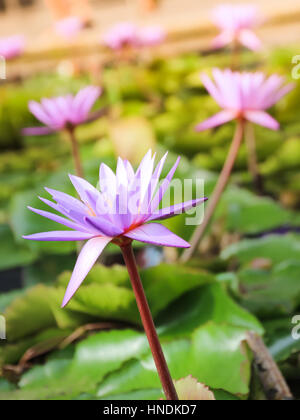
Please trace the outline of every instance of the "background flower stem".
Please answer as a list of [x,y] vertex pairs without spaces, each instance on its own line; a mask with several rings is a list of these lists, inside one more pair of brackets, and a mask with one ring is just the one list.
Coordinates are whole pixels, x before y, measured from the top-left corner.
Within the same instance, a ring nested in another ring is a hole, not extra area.
[[144,328],[156,366],[165,395],[167,400],[178,400],[178,398],[173,381],[170,374],[162,349],[155,327],[151,313],[144,290],[137,267],[136,262],[131,243],[121,246],[121,248],[128,271],[142,321]]
[[248,331],[246,338],[250,348],[253,352],[254,356],[254,364],[257,370],[257,372],[268,400],[290,400],[294,398],[285,379],[261,337],[258,334]]
[[244,136],[245,126],[245,120],[239,120],[237,126],[234,138],[233,139],[230,150],[223,168],[218,180],[217,184],[212,195],[208,201],[208,206],[205,210],[205,215],[203,223],[198,226],[197,227],[190,241],[191,247],[185,250],[181,257],[181,262],[187,262],[194,254],[200,241],[205,233],[221,197],[228,182],[233,168]]
[[241,69],[241,62],[240,64],[241,59],[240,52],[241,54],[241,49],[239,43],[236,41],[235,40],[232,47],[231,58],[231,67],[232,71],[240,71]]
[[245,136],[246,144],[248,151],[248,167],[253,179],[253,183],[255,188],[259,194],[263,194],[263,181],[259,171],[257,156],[256,148],[256,144],[254,128],[253,124],[247,123],[245,131]]
[[80,155],[79,151],[78,142],[75,135],[75,128],[70,128],[66,131],[68,131],[71,142],[72,152],[73,159],[74,163],[75,171],[77,176],[82,178],[84,177]]

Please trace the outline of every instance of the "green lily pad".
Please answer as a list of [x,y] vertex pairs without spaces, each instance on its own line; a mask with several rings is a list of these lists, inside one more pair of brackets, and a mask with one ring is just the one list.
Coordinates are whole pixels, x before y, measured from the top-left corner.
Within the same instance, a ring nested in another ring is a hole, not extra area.
[[253,234],[266,231],[285,225],[293,220],[293,213],[283,208],[271,198],[259,197],[249,191],[238,188],[230,187],[224,194],[220,207],[216,213],[221,217],[225,214],[227,218],[226,221],[227,229],[231,231],[236,231],[245,234]]
[[214,322],[221,325],[224,323],[230,325],[247,329],[262,334],[263,329],[258,320],[253,315],[242,308],[233,301],[219,284],[215,284],[200,288],[187,294],[180,299],[169,306],[162,312],[157,321],[157,325],[162,336],[170,337],[183,336],[190,334],[196,328],[210,321]]
[[265,339],[268,346],[270,352],[274,358],[278,362],[282,362],[288,359],[292,355],[298,353],[300,350],[300,338],[295,337],[299,335],[299,327],[300,321],[298,316],[295,315],[288,318],[282,318],[271,320],[264,322],[264,324],[266,331],[266,337]]
[[240,285],[242,292],[240,297],[242,305],[249,310],[262,318],[271,318],[275,316],[284,316],[293,313],[300,303],[300,285],[299,281],[300,271],[300,263],[297,261],[286,261],[276,265],[272,270],[266,270],[246,269],[239,272]]
[[[235,394],[247,394],[249,390],[249,385],[251,366],[251,358],[245,343],[245,332],[241,329],[225,325],[220,326],[213,323],[208,323],[195,331],[191,340],[179,340],[163,343],[163,347],[172,378],[179,379],[190,374],[211,388],[220,388]],[[106,398],[126,392],[131,392],[142,389],[158,389],[159,381],[152,357],[148,355],[136,360],[129,361],[122,369],[109,375],[100,386],[97,393],[97,397]]]
[[7,337],[8,341],[14,341],[25,337],[31,334],[39,332],[43,329],[45,329],[56,326],[55,319],[51,310],[50,305],[50,300],[57,297],[53,295],[50,290],[44,286],[40,285],[26,292],[24,296],[19,297],[6,309],[5,314],[7,330]]
[[66,254],[76,250],[76,244],[73,242],[47,242],[31,241],[22,239],[22,235],[27,235],[35,233],[59,230],[69,230],[66,228],[62,228],[62,226],[32,212],[26,207],[29,206],[49,211],[49,209],[38,199],[38,195],[43,192],[40,190],[33,190],[17,194],[14,197],[11,204],[11,223],[16,242],[22,244],[23,247],[26,247],[34,253],[41,252],[55,254]]
[[37,254],[34,250],[28,249],[25,244],[16,244],[15,240],[9,227],[5,225],[0,225],[0,252],[1,256],[0,263],[0,270],[10,269],[11,268],[18,267],[30,264],[37,258]]
[[274,264],[286,261],[287,260],[299,260],[300,256],[300,235],[292,234],[286,235],[271,235],[256,239],[246,239],[236,243],[224,249],[220,256],[224,259],[228,259],[233,258],[237,259],[239,263],[246,264],[256,259],[265,259],[269,260]]

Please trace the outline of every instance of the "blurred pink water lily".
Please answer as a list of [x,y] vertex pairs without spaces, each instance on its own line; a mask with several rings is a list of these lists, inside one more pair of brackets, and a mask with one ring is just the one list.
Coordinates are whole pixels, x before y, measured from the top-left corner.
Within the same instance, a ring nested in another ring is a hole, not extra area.
[[83,29],[84,25],[83,21],[78,17],[74,16],[70,16],[68,17],[63,19],[56,22],[55,25],[55,29],[57,34],[69,40],[77,36],[80,32]]
[[108,47],[112,49],[117,50],[123,48],[127,46],[137,46],[138,43],[137,28],[135,24],[128,22],[122,22],[117,24],[110,28],[104,36],[103,43]]
[[69,94],[69,95],[52,98],[43,98],[40,103],[33,101],[29,101],[29,109],[36,118],[46,126],[40,127],[25,128],[21,131],[26,135],[44,135],[63,130],[73,128],[84,123],[92,121],[96,119],[100,116],[99,111],[90,114],[91,109],[98,98],[101,94],[101,88],[93,86],[89,86],[79,91],[75,96]]
[[139,47],[154,46],[159,44],[163,41],[165,37],[165,33],[163,29],[159,26],[148,26],[140,28],[133,23],[127,22],[123,22],[117,24],[110,29],[108,31],[105,35],[103,41],[106,46],[112,49],[116,50],[121,49],[126,47],[130,47],[134,48]]
[[1,38],[0,41],[0,56],[4,57],[7,61],[8,60],[15,58],[19,56],[24,52],[25,46],[25,40],[24,36],[20,35],[9,36],[11,37]]
[[213,15],[213,20],[216,26],[221,29],[220,35],[215,38],[213,42],[214,48],[221,48],[232,43],[238,43],[254,51],[259,50],[262,45],[259,39],[253,31],[253,29],[261,23],[262,19],[257,8],[253,5],[229,5],[221,5],[215,8]]
[[202,131],[219,126],[230,121],[237,119],[247,120],[273,130],[278,130],[280,126],[278,122],[265,111],[278,102],[284,96],[294,88],[294,83],[284,85],[285,78],[275,75],[268,77],[261,72],[251,73],[243,72],[245,73],[233,72],[228,69],[223,71],[219,69],[213,69],[213,80],[206,74],[202,74],[201,78],[204,85],[209,93],[223,110],[211,118],[196,126],[196,131]]
[[70,175],[70,179],[79,196],[80,200],[61,192],[46,188],[55,202],[40,198],[46,204],[62,215],[62,216],[29,207],[33,212],[59,223],[71,229],[67,231],[53,231],[24,236],[25,239],[41,241],[79,241],[88,240],[80,252],[69,284],[63,302],[64,307],[77,290],[105,247],[111,242],[121,246],[126,241],[135,240],[161,246],[186,248],[191,245],[170,231],[160,223],[151,223],[172,217],[182,213],[204,202],[204,197],[158,210],[161,201],[170,184],[180,159],[178,158],[176,162],[165,179],[159,184],[159,180],[167,155],[166,153],[154,169],[154,162],[155,158],[149,150],[135,173],[129,161],[118,158],[116,174],[105,164],[100,165],[99,179],[100,191],[81,178]]
[[139,46],[144,47],[150,46],[149,47],[155,46],[160,44],[165,40],[166,34],[164,30],[159,26],[150,26],[139,29],[138,36],[138,42]]

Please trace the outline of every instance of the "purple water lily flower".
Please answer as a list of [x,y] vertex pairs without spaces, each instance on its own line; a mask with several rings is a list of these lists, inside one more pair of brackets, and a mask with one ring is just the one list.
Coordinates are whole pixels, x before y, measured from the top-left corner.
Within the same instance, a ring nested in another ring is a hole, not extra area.
[[217,49],[233,43],[241,44],[251,50],[255,51],[261,49],[262,43],[253,31],[253,29],[263,21],[256,6],[250,4],[238,5],[232,5],[229,4],[225,5],[221,5],[216,7],[213,13],[213,18],[214,22],[221,30],[220,35],[215,38],[212,45]]
[[84,123],[92,121],[96,119],[100,116],[99,111],[90,115],[90,111],[95,102],[101,94],[101,88],[93,86],[89,86],[79,91],[75,96],[70,94],[65,96],[56,97],[51,99],[45,98],[41,100],[41,104],[35,101],[29,101],[29,109],[36,118],[46,126],[40,127],[25,128],[21,131],[26,135],[44,135],[63,130],[73,128]]
[[103,41],[106,46],[114,50],[121,49],[128,46],[134,46],[134,47],[138,45],[138,29],[136,25],[132,23],[128,22],[122,22],[115,25],[111,28],[108,31],[105,35]]
[[4,57],[7,61],[8,60],[15,58],[19,56],[24,52],[25,44],[25,40],[24,36],[20,35],[9,36],[11,37],[1,38],[0,41],[0,56]]
[[164,30],[159,26],[149,26],[139,29],[138,36],[138,40],[139,46],[144,47],[152,47],[160,44],[165,40],[166,34]]
[[84,22],[79,17],[75,16],[70,16],[68,17],[63,19],[56,22],[55,25],[55,32],[66,39],[70,40],[78,35],[83,28],[84,26]]
[[279,123],[270,115],[266,111],[278,102],[284,96],[294,88],[294,83],[284,84],[286,78],[276,75],[268,77],[262,72],[251,73],[245,72],[234,72],[228,69],[224,70],[217,69],[213,69],[213,81],[208,75],[204,73],[201,78],[204,85],[209,93],[223,110],[214,116],[198,125],[195,130],[202,131],[219,126],[233,120],[246,120],[274,130],[279,130]]
[[215,100],[222,109],[219,113],[201,123],[196,126],[196,131],[200,132],[220,126],[234,120],[236,123],[236,130],[227,157],[206,211],[205,217],[203,223],[196,228],[191,240],[191,248],[183,253],[181,261],[186,262],[192,257],[212,218],[222,195],[228,183],[244,137],[247,144],[249,159],[249,170],[255,181],[259,176],[256,152],[256,143],[253,130],[252,123],[257,124],[272,130],[278,130],[280,127],[279,122],[276,120],[266,111],[274,105],[295,87],[293,83],[285,84],[285,78],[275,75],[268,77],[262,72],[251,73],[247,72],[235,72],[228,70],[213,69],[213,80],[206,74],[202,74],[202,82],[209,93]]
[[136,48],[137,47],[149,47],[157,45],[161,43],[165,38],[165,31],[159,26],[148,26],[140,28],[133,23],[127,22],[122,22],[124,23],[119,23],[112,27],[105,35],[103,40],[105,45],[110,48],[114,50],[119,50],[128,47]]
[[129,161],[118,158],[116,174],[105,164],[100,165],[100,191],[81,178],[70,175],[70,179],[79,196],[80,200],[62,192],[45,188],[55,201],[55,202],[40,198],[46,204],[61,214],[62,216],[29,207],[33,212],[59,223],[71,229],[67,231],[53,231],[24,236],[25,239],[41,241],[82,241],[87,240],[79,255],[63,301],[63,307],[67,304],[77,290],[92,267],[106,246],[111,242],[121,246],[128,241],[136,240],[160,246],[187,248],[191,245],[170,231],[161,224],[148,222],[156,222],[182,213],[204,202],[204,198],[195,199],[187,202],[174,205],[166,208],[158,209],[164,195],[169,186],[179,162],[179,158],[160,185],[159,180],[167,156],[167,152],[154,169],[155,154],[153,157],[150,150],[145,156],[135,173]]

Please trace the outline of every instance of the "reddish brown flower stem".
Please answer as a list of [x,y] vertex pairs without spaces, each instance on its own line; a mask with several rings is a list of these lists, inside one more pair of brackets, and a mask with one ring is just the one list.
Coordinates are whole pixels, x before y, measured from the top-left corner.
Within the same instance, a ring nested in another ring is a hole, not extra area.
[[150,347],[162,386],[167,400],[178,400],[178,398],[173,381],[170,374],[163,352],[155,327],[151,313],[144,290],[137,267],[131,243],[126,244],[121,246],[122,253],[127,267],[138,307],[145,332],[147,336]]
[[221,197],[229,180],[235,162],[244,136],[245,121],[241,119],[238,122],[234,138],[233,138],[230,150],[214,191],[211,197],[208,201],[208,206],[205,212],[205,217],[203,223],[198,226],[195,231],[190,241],[191,247],[185,250],[181,257],[181,262],[187,262],[194,254],[197,248],[200,241],[205,233]]
[[80,156],[78,144],[75,134],[75,128],[71,127],[67,129],[68,133],[71,141],[72,153],[76,174],[77,176],[82,178],[84,177],[83,172]]

